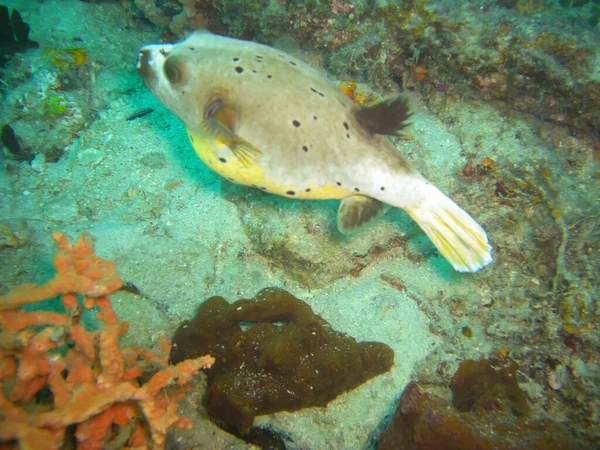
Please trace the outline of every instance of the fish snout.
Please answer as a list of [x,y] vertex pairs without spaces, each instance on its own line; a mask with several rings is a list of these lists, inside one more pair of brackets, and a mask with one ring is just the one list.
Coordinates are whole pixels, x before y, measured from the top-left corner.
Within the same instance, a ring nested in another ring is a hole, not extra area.
[[142,47],[138,55],[138,58],[136,66],[138,72],[148,86],[153,86],[159,83],[165,62],[172,50],[174,46],[169,44],[163,45],[149,45]]
[[151,64],[152,60],[152,48],[145,47],[140,50],[137,61],[136,66],[138,72],[144,81],[149,84],[156,78],[156,76]]

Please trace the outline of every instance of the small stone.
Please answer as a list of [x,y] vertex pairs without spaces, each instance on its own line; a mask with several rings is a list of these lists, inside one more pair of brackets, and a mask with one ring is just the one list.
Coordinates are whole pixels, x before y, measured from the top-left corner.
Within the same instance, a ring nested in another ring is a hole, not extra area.
[[105,156],[103,152],[94,148],[86,148],[77,153],[77,157],[80,164],[91,167],[95,167],[101,163],[104,160]]

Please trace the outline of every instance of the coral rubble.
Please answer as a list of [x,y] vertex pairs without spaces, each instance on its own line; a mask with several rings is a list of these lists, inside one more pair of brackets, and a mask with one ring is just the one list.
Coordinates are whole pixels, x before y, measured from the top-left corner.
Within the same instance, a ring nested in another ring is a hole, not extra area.
[[[118,321],[108,297],[123,285],[113,263],[96,257],[90,235],[83,234],[75,244],[62,234],[56,232],[53,236],[60,250],[54,260],[55,278],[42,285],[25,285],[10,291],[0,299],[0,442],[17,442],[21,448],[59,449],[65,440],[76,438],[78,448],[92,449],[129,447],[144,448],[163,448],[170,426],[189,427],[191,423],[177,414],[178,402],[186,391],[186,385],[200,369],[210,367],[215,360],[209,356],[183,361],[174,366],[167,366],[168,344],[160,353],[137,348],[119,348],[119,340],[127,331],[128,323]],[[60,295],[66,313],[19,308]],[[82,323],[79,296],[84,307],[98,309],[97,318],[101,325],[97,331],[87,330]]]
[[268,288],[262,290],[251,300],[240,300],[230,305],[221,297],[213,297],[203,302],[193,320],[182,323],[174,335],[170,361],[174,363],[208,353],[215,356],[217,363],[207,372],[209,384],[206,401],[209,414],[225,425],[242,434],[249,432],[255,416],[284,410],[292,411],[311,406],[323,406],[343,392],[354,388],[371,378],[389,370],[393,364],[393,351],[385,344],[374,342],[356,342],[353,338],[336,331],[323,319],[314,313],[309,306],[282,289]]

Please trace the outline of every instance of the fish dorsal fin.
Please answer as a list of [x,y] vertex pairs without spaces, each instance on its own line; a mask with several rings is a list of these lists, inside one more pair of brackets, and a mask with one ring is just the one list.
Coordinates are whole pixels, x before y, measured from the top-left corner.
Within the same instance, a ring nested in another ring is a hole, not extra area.
[[343,234],[349,234],[354,232],[366,225],[386,211],[386,205],[378,200],[362,195],[355,195],[343,199],[338,210],[337,223],[338,230]]
[[236,158],[246,167],[248,167],[257,162],[262,154],[261,150],[242,138],[234,132],[236,125],[236,118],[235,109],[230,105],[219,100],[210,104],[205,114],[205,120],[200,124],[199,129],[200,133],[209,139],[214,140],[223,144],[230,148]]
[[361,126],[370,134],[390,135],[399,135],[408,125],[408,121],[412,115],[409,101],[407,96],[402,95],[383,100],[374,104],[358,109],[355,114],[356,119]]

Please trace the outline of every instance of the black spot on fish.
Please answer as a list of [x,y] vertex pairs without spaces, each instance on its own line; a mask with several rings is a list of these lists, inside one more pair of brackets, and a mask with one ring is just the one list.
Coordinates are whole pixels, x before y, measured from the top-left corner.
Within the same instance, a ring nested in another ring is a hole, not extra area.
[[342,183],[338,181],[338,182],[335,183],[339,186],[343,185],[342,184]]
[[293,66],[297,66],[297,64],[295,62],[291,61],[288,62]]
[[346,134],[346,136],[349,140],[350,139],[350,135],[348,134]]
[[313,118],[316,122],[317,119],[317,116],[313,116]]
[[257,73],[257,71],[256,70],[252,70],[252,73]]
[[298,120],[293,120],[292,123],[296,128],[300,127],[301,124],[300,123]]
[[264,190],[262,191],[267,191],[266,187],[259,187],[259,189]]
[[311,190],[312,189],[309,188],[305,189],[305,192],[310,192]]
[[385,190],[385,187],[381,186],[383,187],[380,187],[380,190],[383,191]]
[[257,62],[262,62],[262,61],[264,57],[260,55],[256,55]]
[[166,51],[167,50],[161,49],[158,51],[162,54],[161,55],[166,56],[170,53]]
[[357,192],[360,192],[359,188],[355,188],[353,189]]
[[193,144],[195,142],[194,139],[195,138],[191,135],[189,135],[190,140]]
[[295,195],[295,192],[290,190],[291,191],[287,191],[286,194],[291,196]]
[[233,60],[235,62],[239,61],[239,58],[238,57],[234,57]]
[[303,146],[302,149],[305,151],[303,152],[308,152],[308,147],[307,146]]
[[348,130],[349,130],[349,126],[347,122],[344,122],[343,124],[345,129]]
[[270,75],[267,75],[268,80],[269,79],[272,79],[272,75],[268,74]]
[[236,66],[235,69],[236,72],[238,73],[242,73],[244,69],[240,66]]
[[193,51],[195,51],[195,47],[188,47],[188,50]]
[[310,90],[314,93],[320,95],[321,97],[325,97],[325,95],[315,89],[311,87]]
[[234,182],[234,179],[230,177],[228,177],[228,180]]
[[226,159],[224,158],[219,158],[219,159],[222,163],[226,163]]

